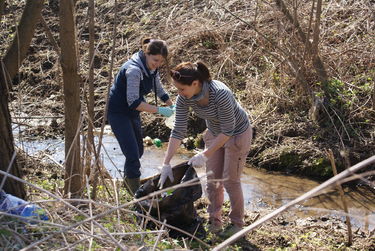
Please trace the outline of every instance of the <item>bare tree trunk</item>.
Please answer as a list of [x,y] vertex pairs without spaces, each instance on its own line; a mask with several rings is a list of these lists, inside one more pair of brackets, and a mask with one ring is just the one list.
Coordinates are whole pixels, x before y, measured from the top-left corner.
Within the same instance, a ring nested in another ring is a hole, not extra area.
[[0,22],[2,20],[2,16],[4,12],[5,6],[5,0],[0,0]]
[[318,49],[320,30],[320,18],[321,14],[322,2],[321,0],[317,0],[317,5],[315,15],[315,21],[313,37],[312,52],[314,53],[318,53]]
[[108,101],[109,89],[112,82],[112,75],[113,70],[114,58],[116,47],[116,41],[118,12],[117,4],[117,0],[114,0],[114,24],[112,34],[112,44],[111,53],[110,66],[108,78],[107,93],[106,100],[106,104],[104,112],[102,119],[101,129],[98,141],[98,146],[96,152],[95,169],[92,192],[93,197],[97,196],[96,195],[98,179],[100,171],[101,166],[100,159],[98,159],[98,156],[100,156],[101,147],[102,143],[103,133],[108,110]]
[[322,0],[317,0],[317,4],[315,16],[315,21],[313,37],[313,43],[311,46],[311,51],[313,59],[313,64],[316,71],[322,83],[326,83],[328,80],[328,75],[325,68],[323,63],[319,55],[319,51],[318,47],[320,34],[320,18],[322,11]]
[[[313,60],[313,64],[318,76],[320,82],[325,83],[328,79],[328,75],[326,71],[323,63],[318,53],[318,51],[316,51],[316,53],[313,52],[313,46],[310,41],[307,40],[307,36],[306,35],[302,29],[299,22],[293,18],[286,6],[283,0],[275,0],[275,2],[277,6],[285,16],[295,27],[300,38],[307,48],[306,49],[310,55],[311,54],[313,53],[315,54],[311,55]],[[315,20],[315,28],[320,26],[320,22],[320,18]],[[321,0],[320,3],[319,10],[317,6],[317,12],[316,14],[317,16],[319,11],[319,17],[320,17],[321,9]],[[319,37],[319,30],[315,30],[314,33],[314,40],[316,35]],[[317,5],[319,5],[319,1],[318,1]]]
[[[0,170],[6,171],[10,163],[15,150],[14,145],[14,140],[11,125],[11,118],[8,105],[8,94],[11,87],[12,80],[18,71],[19,67],[26,56],[27,51],[30,45],[35,29],[36,25],[38,22],[43,5],[44,0],[27,0],[26,5],[17,28],[17,32],[13,41],[0,63],[0,144]],[[17,196],[24,199],[26,195],[25,189],[23,184],[15,181],[8,178],[5,183],[3,189],[7,192]],[[22,177],[22,171],[15,160],[12,164],[10,173],[18,177]],[[0,14],[2,14],[5,2],[6,1],[0,0]]]
[[[0,81],[0,145],[0,170],[7,171],[13,155],[15,150],[14,147],[14,142],[11,125],[11,120],[8,105],[8,86],[4,81]],[[5,192],[12,194],[21,198],[26,198],[26,192],[23,183],[18,182],[11,179],[7,178],[3,188]],[[16,161],[14,161],[10,170],[10,173],[13,175],[21,178],[22,176],[21,168],[19,168]],[[5,177],[0,174],[0,184]]]
[[89,87],[89,91],[88,106],[87,104],[88,110],[88,118],[89,116],[88,123],[88,154],[89,158],[88,160],[89,168],[91,168],[91,159],[94,148],[93,124],[94,120],[94,70],[93,66],[94,52],[95,33],[94,20],[95,13],[94,4],[94,0],[89,0],[88,12],[89,20],[89,81],[88,79]]
[[[283,0],[275,0],[276,5],[293,26],[296,28],[298,35],[305,46],[305,50],[307,54],[311,57],[312,63],[317,74],[318,79],[322,84],[322,90],[325,94],[325,96],[329,97],[328,87],[327,89],[328,79],[328,75],[325,68],[324,64],[319,55],[318,45],[319,41],[320,29],[320,18],[322,7],[322,0],[317,0],[317,5],[315,13],[315,20],[313,38],[313,44],[309,40],[309,33],[307,34],[303,31],[299,22],[295,17],[293,17],[287,8]],[[314,96],[312,100],[312,105],[309,111],[310,118],[319,124],[320,122],[324,121],[326,114],[323,110],[323,101],[318,97]],[[313,5],[312,12],[313,13],[315,1],[311,4]]]
[[80,156],[80,145],[79,128],[81,107],[80,100],[80,90],[78,72],[76,38],[75,26],[74,3],[72,0],[60,0],[60,36],[61,58],[61,66],[63,71],[65,112],[65,180],[64,191],[66,194],[70,193],[72,197],[78,197],[82,194],[83,185],[82,172]]
[[[90,157],[90,168],[92,167],[94,171],[93,174],[93,187],[91,197],[94,201],[96,198],[96,185],[98,178],[98,173],[100,170],[100,162],[98,154],[96,152],[94,141],[93,128],[94,124],[94,69],[93,65],[94,55],[95,31],[95,24],[94,20],[95,14],[95,5],[94,0],[89,0],[88,14],[89,16],[89,60],[90,58],[89,67],[90,67],[89,72],[89,88],[88,111],[89,116],[88,137],[88,154]],[[93,167],[91,165],[91,158],[94,154],[95,159]]]
[[60,53],[60,49],[55,39],[54,38],[52,33],[45,20],[41,14],[41,16],[40,21],[43,27],[44,27],[45,33],[47,36],[50,42],[59,58],[61,57]]
[[[95,17],[94,0],[89,0],[89,8],[88,12],[89,16],[89,67],[89,99],[88,110],[89,116],[92,122],[93,122],[94,116],[94,83],[93,85],[94,79],[94,69],[93,65],[94,55],[95,33],[94,18]],[[92,139],[93,133],[93,124],[89,122],[89,135]]]
[[3,59],[4,64],[6,68],[6,75],[5,75],[8,85],[11,86],[12,80],[16,74],[24,58],[25,58],[33,36],[36,25],[39,22],[41,10],[43,8],[43,4],[44,0],[28,0],[24,10],[19,24],[16,31],[15,37],[12,43]]

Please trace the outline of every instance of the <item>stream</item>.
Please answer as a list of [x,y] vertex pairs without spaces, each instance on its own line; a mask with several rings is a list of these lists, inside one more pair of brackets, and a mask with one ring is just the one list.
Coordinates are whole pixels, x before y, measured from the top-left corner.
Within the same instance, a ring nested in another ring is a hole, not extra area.
[[[309,179],[287,175],[271,173],[247,166],[244,171],[242,179],[242,183],[246,209],[251,211],[255,211],[265,209],[275,209],[291,201],[310,190],[319,185],[320,183]],[[371,230],[375,228],[375,193],[366,187],[360,187],[355,189],[351,188],[345,188],[345,196],[348,206],[352,224],[356,227]],[[314,197],[290,209],[294,211],[299,217],[320,216],[332,216],[339,217],[344,221],[341,199],[336,189],[330,189],[325,191],[325,193]],[[64,144],[63,140],[52,139],[40,141],[18,141],[15,136],[16,145],[21,148],[30,155],[38,156],[46,161],[52,161],[44,155],[49,155],[56,161],[62,164],[64,161]],[[114,136],[108,134],[103,136],[103,146],[100,155],[107,169],[112,177],[122,179],[123,171],[123,164],[125,159]],[[159,172],[158,168],[162,163],[166,149],[164,144],[160,149],[153,145],[145,147],[144,155],[141,159],[142,168],[141,170],[142,174],[141,178],[152,176]],[[189,159],[193,152],[181,149],[174,157],[171,162],[172,166],[180,163]],[[204,169],[197,169],[198,176],[204,176]],[[202,182],[204,185],[204,178]],[[225,198],[228,199],[227,194]]]

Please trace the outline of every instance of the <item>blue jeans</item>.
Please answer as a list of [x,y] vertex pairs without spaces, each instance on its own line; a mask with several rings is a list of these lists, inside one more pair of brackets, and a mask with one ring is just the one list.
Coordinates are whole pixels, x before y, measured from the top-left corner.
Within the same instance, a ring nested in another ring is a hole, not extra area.
[[140,160],[144,152],[143,141],[140,116],[132,117],[119,113],[109,113],[108,116],[108,120],[114,134],[126,159],[124,167],[124,176],[128,178],[138,178],[141,176],[140,167],[141,167]]

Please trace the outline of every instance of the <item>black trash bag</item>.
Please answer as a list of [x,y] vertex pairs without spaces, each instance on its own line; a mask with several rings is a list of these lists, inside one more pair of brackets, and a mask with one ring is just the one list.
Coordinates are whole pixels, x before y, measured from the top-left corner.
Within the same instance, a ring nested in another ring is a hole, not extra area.
[[[137,211],[141,213],[150,212],[151,216],[163,222],[165,219],[167,224],[171,225],[184,230],[190,233],[194,233],[201,224],[193,203],[202,196],[202,189],[200,183],[191,186],[181,187],[174,190],[167,191],[160,195],[152,201],[152,199],[142,200],[137,206]],[[193,179],[198,177],[195,170],[185,162],[172,167],[174,178],[174,182],[171,182],[168,178],[164,185],[164,189]],[[135,194],[135,198],[140,198],[158,190],[159,190],[158,185],[160,174],[151,178],[138,189]],[[171,237],[176,237],[184,235],[172,230],[171,229],[170,234]]]

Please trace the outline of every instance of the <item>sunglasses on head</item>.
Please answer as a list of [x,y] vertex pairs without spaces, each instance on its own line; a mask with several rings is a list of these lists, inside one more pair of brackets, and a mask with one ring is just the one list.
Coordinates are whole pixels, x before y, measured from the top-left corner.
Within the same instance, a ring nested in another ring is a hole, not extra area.
[[176,80],[180,80],[182,78],[191,78],[192,76],[187,75],[183,75],[179,72],[177,71],[171,70],[171,74],[172,78]]

